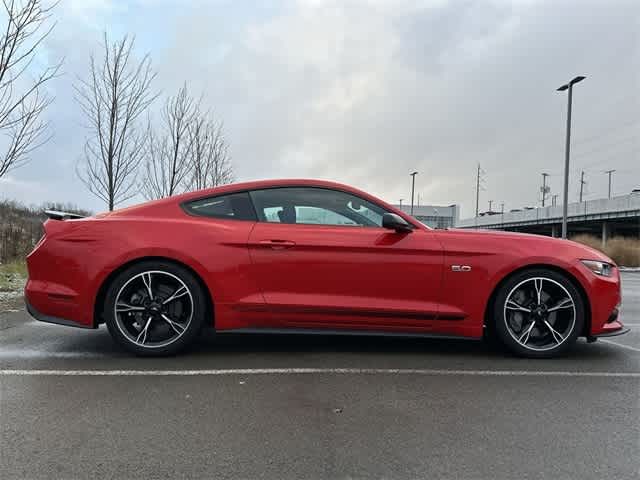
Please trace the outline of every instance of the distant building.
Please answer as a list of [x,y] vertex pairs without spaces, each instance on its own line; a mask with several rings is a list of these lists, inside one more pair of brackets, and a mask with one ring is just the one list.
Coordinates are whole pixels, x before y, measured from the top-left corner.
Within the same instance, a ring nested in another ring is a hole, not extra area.
[[[414,205],[413,214],[414,217],[421,222],[433,228],[447,228],[455,226],[459,219],[460,206],[453,204],[455,205],[444,206],[422,205]],[[394,204],[395,207],[401,209],[402,211],[410,214],[411,206],[404,204],[401,206],[397,204]]]

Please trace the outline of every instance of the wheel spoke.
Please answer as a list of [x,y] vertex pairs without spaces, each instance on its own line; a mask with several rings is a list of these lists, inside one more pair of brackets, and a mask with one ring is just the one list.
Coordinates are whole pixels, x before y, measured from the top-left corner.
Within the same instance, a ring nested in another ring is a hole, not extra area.
[[[143,345],[146,341],[148,329],[151,323],[152,319],[151,315],[147,321],[142,331],[141,331],[136,339],[136,343],[139,343]],[[142,341],[141,339],[142,336]]]
[[572,299],[568,298],[566,298],[547,310],[547,312],[552,312],[556,311],[560,309],[569,308],[573,308],[573,303]]
[[539,306],[542,302],[542,287],[543,279],[541,278],[534,278],[534,286],[536,291],[537,297],[537,302]]
[[550,331],[555,341],[559,344],[563,342],[564,341],[564,337],[558,332],[553,328],[547,320],[545,320],[544,323]]
[[161,317],[173,328],[175,332],[179,334],[179,335],[183,333],[185,329],[185,327],[179,323],[171,319],[166,315],[161,313]]
[[146,272],[141,275],[141,277],[143,282],[147,290],[150,300],[153,300],[154,298],[152,290],[151,272]]
[[172,295],[165,300],[164,299],[163,304],[166,304],[176,299],[184,296],[189,294],[189,292],[187,288],[183,285],[178,288]]
[[116,312],[123,313],[123,312],[138,311],[143,311],[144,307],[140,306],[136,306],[124,303],[117,303],[116,306]]
[[530,335],[535,325],[535,322],[531,322],[531,323],[526,331],[520,336],[518,340],[521,344],[526,345],[530,337]]
[[525,307],[510,299],[511,300],[508,300],[506,304],[506,308],[512,310],[516,310],[531,313],[531,309]]

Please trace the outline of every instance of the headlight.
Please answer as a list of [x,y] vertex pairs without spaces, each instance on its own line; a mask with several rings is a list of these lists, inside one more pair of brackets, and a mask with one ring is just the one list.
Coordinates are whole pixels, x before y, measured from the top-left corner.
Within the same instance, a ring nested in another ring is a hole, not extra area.
[[608,263],[600,261],[592,260],[581,260],[582,264],[584,265],[596,275],[605,276],[610,276],[612,269],[612,265]]

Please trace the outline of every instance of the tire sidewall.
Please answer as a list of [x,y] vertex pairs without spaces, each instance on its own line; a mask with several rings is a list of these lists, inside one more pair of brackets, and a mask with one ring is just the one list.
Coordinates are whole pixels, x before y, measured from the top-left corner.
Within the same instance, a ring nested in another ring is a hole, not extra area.
[[[584,329],[586,314],[585,304],[582,296],[572,281],[562,274],[555,271],[541,268],[524,270],[512,276],[501,285],[494,302],[493,309],[494,328],[498,337],[505,347],[517,355],[532,358],[551,358],[565,353],[574,345],[578,337]],[[504,307],[507,297],[513,288],[520,283],[534,277],[544,277],[559,283],[570,293],[575,306],[575,321],[573,329],[566,340],[560,345],[549,350],[539,351],[528,349],[519,344],[512,336],[508,330],[504,313]]]
[[[118,274],[108,287],[103,307],[103,316],[109,332],[116,342],[129,351],[140,356],[164,356],[174,354],[182,350],[198,336],[203,326],[207,310],[204,292],[193,274],[183,267],[170,262],[159,261],[147,261],[139,263],[127,268]],[[132,277],[149,270],[155,270],[164,271],[177,277],[184,282],[191,292],[194,309],[190,324],[180,338],[166,346],[154,348],[145,348],[135,344],[123,334],[116,322],[114,310],[117,295],[120,290]]]

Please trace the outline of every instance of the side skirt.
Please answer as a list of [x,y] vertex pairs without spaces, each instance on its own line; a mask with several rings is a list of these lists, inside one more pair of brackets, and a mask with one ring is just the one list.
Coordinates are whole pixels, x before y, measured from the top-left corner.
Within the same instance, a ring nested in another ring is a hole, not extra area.
[[237,329],[216,330],[216,334],[268,334],[291,335],[329,335],[352,336],[394,337],[405,338],[426,338],[443,339],[460,340],[481,341],[481,338],[441,334],[420,332],[416,333],[408,332],[393,332],[362,330],[336,329],[289,328],[241,328]]

